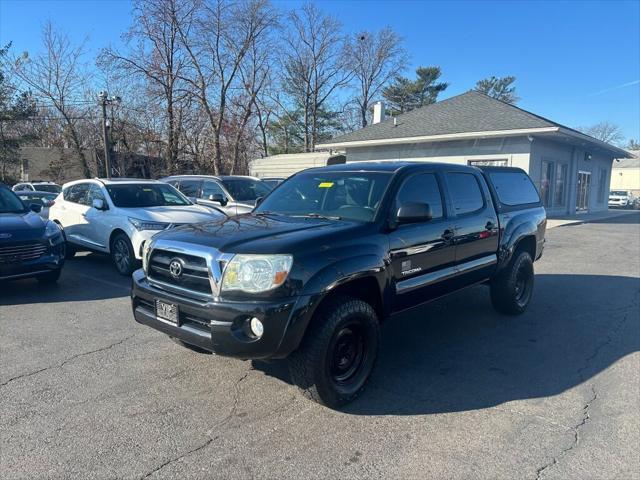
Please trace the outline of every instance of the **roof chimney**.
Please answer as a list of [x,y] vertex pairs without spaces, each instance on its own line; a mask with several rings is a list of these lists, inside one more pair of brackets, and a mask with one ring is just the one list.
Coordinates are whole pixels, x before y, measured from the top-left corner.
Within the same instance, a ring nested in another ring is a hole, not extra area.
[[371,123],[375,124],[379,123],[385,120],[385,108],[384,103],[379,101],[374,104],[373,111],[373,122]]

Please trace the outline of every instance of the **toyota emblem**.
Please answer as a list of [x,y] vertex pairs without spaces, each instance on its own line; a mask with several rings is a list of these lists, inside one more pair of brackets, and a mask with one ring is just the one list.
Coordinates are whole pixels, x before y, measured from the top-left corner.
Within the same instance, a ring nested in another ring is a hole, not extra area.
[[175,279],[177,279],[181,277],[183,269],[183,266],[181,261],[177,259],[172,259],[169,265],[169,272],[171,276]]

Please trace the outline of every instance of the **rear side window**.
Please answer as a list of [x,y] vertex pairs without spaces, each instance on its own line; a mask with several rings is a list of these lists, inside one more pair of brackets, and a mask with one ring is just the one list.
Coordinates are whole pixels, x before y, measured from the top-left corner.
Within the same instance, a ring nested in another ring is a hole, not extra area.
[[202,181],[198,180],[181,180],[179,184],[179,189],[185,196],[194,198],[199,196],[198,195]]
[[491,172],[489,176],[495,190],[497,197],[501,204],[510,206],[537,203],[541,201],[534,185],[528,176],[523,172]]
[[461,215],[475,212],[481,210],[484,206],[484,198],[477,180],[474,174],[466,173],[451,172],[447,174],[447,181],[454,210],[457,215]]
[[405,180],[397,194],[396,207],[397,208],[404,203],[412,202],[419,203],[428,203],[432,211],[433,219],[440,218],[443,216],[443,210],[441,194],[435,175],[430,174],[417,174],[412,176]]

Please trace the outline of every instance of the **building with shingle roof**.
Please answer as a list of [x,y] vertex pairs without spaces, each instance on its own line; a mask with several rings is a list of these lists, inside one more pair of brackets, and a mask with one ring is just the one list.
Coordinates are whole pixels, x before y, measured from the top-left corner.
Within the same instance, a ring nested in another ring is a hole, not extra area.
[[569,127],[475,91],[470,91],[433,104],[428,105],[394,117],[385,119],[359,130],[336,137],[316,148],[344,152],[347,162],[398,160],[435,161],[479,165],[499,165],[520,167],[529,173],[537,187],[549,214],[565,214],[580,211],[606,210],[613,158],[630,158],[627,151],[596,139]]

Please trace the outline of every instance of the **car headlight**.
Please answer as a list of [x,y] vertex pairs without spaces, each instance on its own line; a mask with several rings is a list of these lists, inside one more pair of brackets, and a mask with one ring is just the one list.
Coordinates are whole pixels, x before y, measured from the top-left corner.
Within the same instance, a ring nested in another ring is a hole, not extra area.
[[283,284],[290,272],[293,261],[292,255],[269,255],[247,254],[236,254],[225,268],[221,291],[238,290],[251,293],[257,293],[267,291],[275,288]]
[[148,230],[163,230],[167,228],[169,224],[168,223],[156,222],[138,219],[130,217],[128,219],[131,224],[139,231]]
[[52,221],[47,221],[45,229],[45,236],[47,237],[51,237],[56,236],[56,235],[61,233],[61,230],[57,223],[56,223]]
[[147,273],[148,264],[149,256],[151,250],[152,242],[150,241],[145,241],[143,246],[142,257],[142,267],[144,272]]

